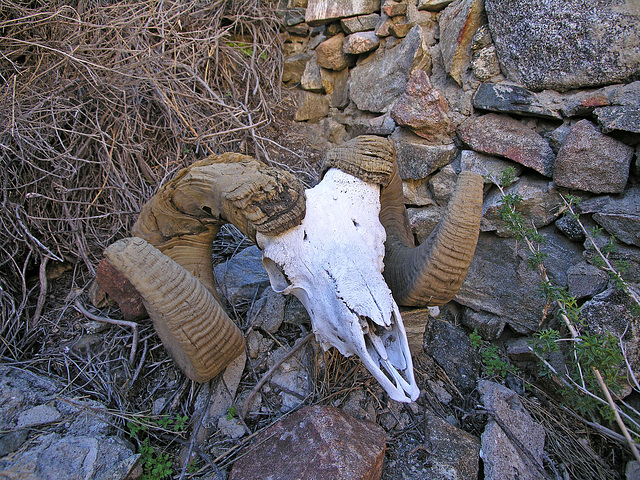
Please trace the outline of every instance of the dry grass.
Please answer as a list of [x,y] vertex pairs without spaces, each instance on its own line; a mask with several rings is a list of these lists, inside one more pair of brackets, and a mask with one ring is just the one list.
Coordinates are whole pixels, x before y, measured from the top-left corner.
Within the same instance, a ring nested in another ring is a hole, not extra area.
[[82,264],[74,278],[75,287],[83,287],[92,275],[102,250],[116,239],[126,235],[142,204],[178,169],[203,156],[224,151],[240,151],[268,161],[289,156],[288,164],[305,163],[279,141],[282,117],[289,111],[280,92],[281,41],[274,9],[261,4],[259,0],[176,1],[128,1],[90,8],[88,4],[67,5],[62,2],[32,2],[29,6],[9,0],[0,6],[0,143],[1,158],[0,275],[0,355],[18,360],[30,357],[43,330],[41,319],[47,286],[47,271],[56,263]]

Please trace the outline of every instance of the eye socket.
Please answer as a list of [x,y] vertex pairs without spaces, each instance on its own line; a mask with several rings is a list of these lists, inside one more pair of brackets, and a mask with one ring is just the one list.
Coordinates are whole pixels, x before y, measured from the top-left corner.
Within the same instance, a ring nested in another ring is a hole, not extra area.
[[278,293],[289,293],[285,291],[291,286],[291,283],[280,266],[275,262],[267,257],[263,257],[263,264],[268,274],[272,288]]

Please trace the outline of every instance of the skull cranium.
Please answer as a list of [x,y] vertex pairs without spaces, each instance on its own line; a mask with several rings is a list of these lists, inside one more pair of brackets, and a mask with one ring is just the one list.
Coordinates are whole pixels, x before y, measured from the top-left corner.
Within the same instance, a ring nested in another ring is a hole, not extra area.
[[378,218],[380,210],[380,185],[368,183],[337,169],[330,169],[317,186],[306,191],[306,215],[301,224],[278,236],[257,235],[256,239],[263,252],[263,262],[275,291],[296,296],[303,304],[311,317],[315,336],[325,349],[334,346],[345,356],[356,354],[394,400],[406,402],[415,400],[420,392],[414,378],[411,356],[399,310],[382,275],[384,254],[385,230]]

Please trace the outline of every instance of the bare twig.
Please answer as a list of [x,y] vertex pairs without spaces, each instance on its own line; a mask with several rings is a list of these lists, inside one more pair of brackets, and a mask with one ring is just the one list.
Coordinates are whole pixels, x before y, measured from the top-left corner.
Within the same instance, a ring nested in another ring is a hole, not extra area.
[[298,340],[291,350],[272,366],[262,377],[247,397],[243,405],[241,413],[241,417],[245,419],[252,401],[255,396],[278,368],[289,358],[293,355],[314,336],[313,332]]
[[129,358],[129,363],[133,365],[137,349],[138,339],[138,325],[134,322],[122,320],[112,319],[108,317],[99,316],[91,313],[82,306],[77,298],[74,302],[75,307],[80,313],[93,320],[110,324],[129,327],[133,330],[131,352]]

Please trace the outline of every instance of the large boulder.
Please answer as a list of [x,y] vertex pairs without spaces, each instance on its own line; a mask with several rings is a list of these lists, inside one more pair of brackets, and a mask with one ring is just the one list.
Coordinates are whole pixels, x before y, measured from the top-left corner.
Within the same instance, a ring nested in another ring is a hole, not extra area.
[[534,90],[552,89],[565,90],[606,85],[635,79],[640,76],[640,12],[636,2],[612,0],[567,0],[560,2],[541,2],[533,0],[486,0],[485,7],[491,32],[502,68],[509,79]]
[[374,13],[379,11],[381,5],[380,0],[363,0],[359,1],[355,0],[308,0],[305,16],[306,22],[312,26],[316,26],[326,24],[343,18]]

